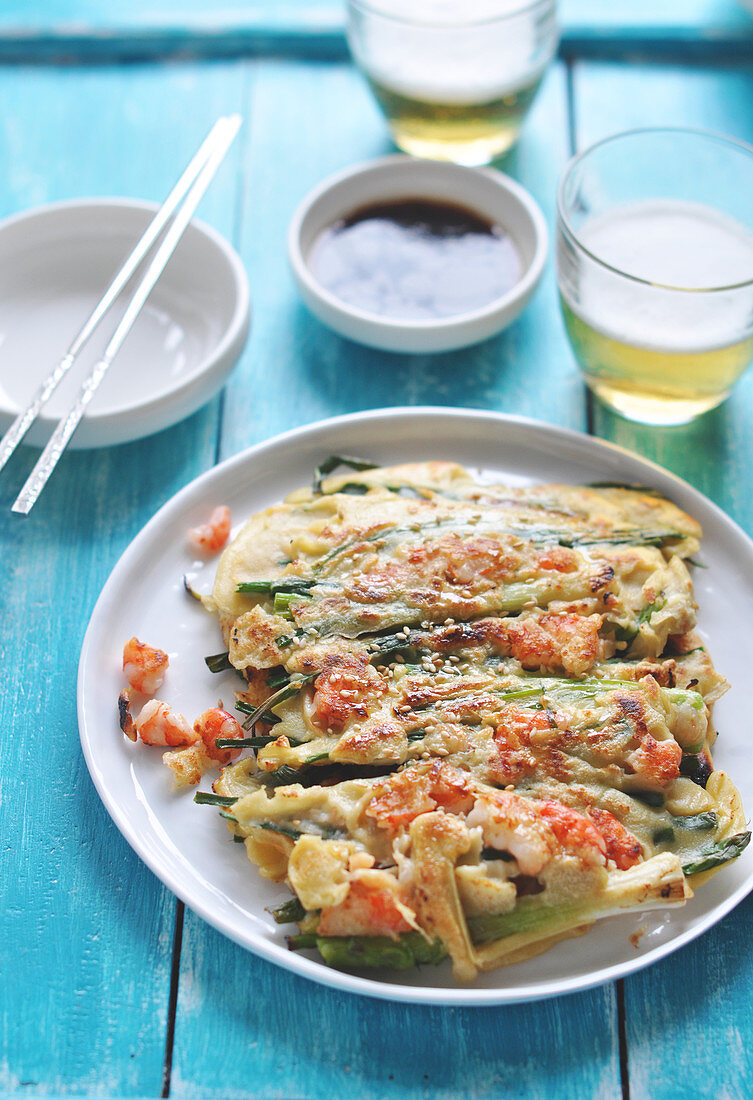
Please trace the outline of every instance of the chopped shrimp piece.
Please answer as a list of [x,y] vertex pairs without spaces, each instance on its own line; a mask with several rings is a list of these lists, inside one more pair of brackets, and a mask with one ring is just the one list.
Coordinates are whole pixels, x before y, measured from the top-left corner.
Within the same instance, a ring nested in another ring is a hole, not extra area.
[[374,787],[374,796],[369,802],[365,811],[366,815],[374,819],[379,827],[393,831],[408,825],[421,814],[435,810],[438,806],[452,813],[462,813],[472,809],[473,799],[464,774],[448,766],[436,765],[427,773],[422,773],[419,769],[409,768],[402,772],[394,773]]
[[496,746],[496,750],[490,760],[491,770],[495,782],[502,784],[514,783],[526,775],[533,774],[538,766],[538,760],[533,747],[541,738],[536,735],[551,735],[551,724],[548,716],[545,712],[528,710],[513,704],[505,707],[499,717],[497,726],[493,735]]
[[169,662],[168,655],[163,651],[152,647],[140,641],[134,636],[125,644],[123,652],[123,670],[128,683],[135,691],[148,695],[153,695],[162,685]]
[[408,557],[414,571],[418,570],[423,578],[441,577],[453,585],[470,586],[474,591],[485,588],[508,581],[519,571],[522,563],[521,555],[513,548],[505,546],[500,540],[484,536],[464,539],[449,535],[434,540],[411,551]]
[[200,739],[199,734],[194,732],[186,718],[169,705],[154,698],[147,702],[134,722],[134,729],[143,742],[150,745],[175,747],[191,745]]
[[683,752],[679,744],[672,739],[657,741],[651,734],[646,734],[638,747],[627,758],[627,762],[637,774],[647,781],[664,787],[678,777]]
[[575,851],[582,855],[597,852],[602,856],[606,856],[607,846],[604,837],[589,817],[554,800],[545,800],[540,803],[540,813],[551,827],[560,844],[564,847]]
[[138,739],[130,709],[130,696],[128,690],[123,690],[120,694],[118,700],[119,722],[121,729],[131,741],[135,742]]
[[347,656],[337,657],[333,664],[318,676],[314,684],[313,713],[315,720],[322,728],[340,732],[350,720],[366,719],[369,713],[366,703],[384,690],[381,679],[376,671],[363,660]]
[[231,528],[231,516],[230,509],[223,505],[214,509],[207,523],[203,524],[191,529],[187,533],[188,540],[191,547],[201,554],[210,555],[216,553],[224,547],[228,540]]
[[553,856],[558,844],[553,830],[540,813],[540,808],[529,801],[507,791],[490,790],[477,798],[472,812],[468,815],[466,823],[469,827],[481,826],[485,844],[502,851],[509,851],[517,861],[524,875],[537,875]]
[[397,896],[391,890],[370,888],[366,883],[358,880],[352,882],[345,900],[337,906],[322,909],[317,931],[321,936],[380,935],[394,936],[410,930],[411,926],[407,923],[399,906]]
[[578,555],[574,550],[561,546],[551,546],[538,554],[539,565],[544,569],[567,573],[576,571],[578,567]]
[[217,706],[206,711],[196,719],[193,729],[195,734],[203,741],[207,754],[214,761],[224,765],[228,764],[240,754],[241,749],[218,749],[215,745],[215,739],[235,739],[245,737],[244,730],[232,714]]
[[589,670],[601,654],[602,645],[598,634],[602,619],[599,615],[583,616],[572,614],[543,614],[537,618],[514,620],[505,624],[505,639],[509,645],[511,654],[527,669],[542,667],[561,668],[570,673],[580,674]]
[[613,815],[608,811],[594,807],[589,810],[589,815],[593,821],[597,830],[603,838],[606,844],[607,857],[614,861],[618,869],[625,870],[642,860],[642,846],[635,836]]
[[365,811],[366,815],[376,820],[378,826],[385,829],[395,831],[411,822],[420,815],[435,809],[436,803],[431,794],[431,778],[427,775],[419,775],[412,768],[405,771],[394,773],[374,787],[375,795],[369,802]]

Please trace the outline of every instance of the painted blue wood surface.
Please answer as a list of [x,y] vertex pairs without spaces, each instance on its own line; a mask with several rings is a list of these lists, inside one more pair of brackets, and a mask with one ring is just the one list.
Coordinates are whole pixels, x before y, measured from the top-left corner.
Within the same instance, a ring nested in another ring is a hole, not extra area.
[[[74,700],[77,654],[91,607],[120,552],[162,502],[214,461],[278,431],[322,416],[376,405],[431,402],[500,409],[585,428],[587,403],[558,318],[551,269],[525,316],[503,337],[450,357],[380,356],[339,339],[306,314],[295,294],[284,253],[286,220],[309,186],[337,167],[390,150],[382,122],[363,86],[347,65],[271,59],[226,64],[69,68],[0,68],[0,216],[53,198],[116,193],[160,199],[212,118],[231,107],[246,113],[245,132],[200,212],[236,243],[252,276],[255,312],[251,342],[224,395],[181,425],[138,444],[66,457],[29,521],[12,524],[6,508],[35,455],[22,449],[0,481],[0,560],[3,564],[2,621],[0,888],[4,921],[0,941],[0,1096],[156,1097],[161,1094],[168,1028],[175,903],[131,853],[98,803],[78,750]],[[618,998],[614,987],[536,1005],[464,1012],[390,1005],[334,994],[278,970],[234,946],[189,913],[183,931],[170,1094],[189,1097],[432,1097],[437,1096],[620,1097]],[[747,931],[753,904],[746,902],[700,941],[625,983],[627,1063],[632,1097],[743,1095],[750,1066],[753,962]],[[621,126],[652,122],[695,123],[753,138],[753,75],[747,70],[575,65],[573,112],[581,144]],[[34,33],[88,19],[103,42],[116,24],[146,40],[154,29],[214,23],[257,27],[259,50],[293,38],[296,52],[327,52],[341,35],[335,5],[228,3],[210,12],[206,3],[8,3],[0,10],[0,33],[22,26]],[[753,378],[748,378],[725,406],[688,430],[647,431],[595,410],[596,431],[667,465],[699,486],[753,532],[753,503],[749,491]],[[740,6],[703,0],[626,6],[565,0],[566,37],[588,53],[587,36],[615,41],[627,26],[648,39],[742,42],[752,25]],[[569,150],[564,73],[554,69],[517,150],[502,165],[534,191],[551,222],[555,181]],[[294,18],[312,10],[318,22],[310,39]],[[318,1039],[301,1051],[294,1032],[301,1028]],[[537,1052],[552,1052],[546,1069]]]
[[[134,856],[106,815],[89,778],[77,740],[76,673],[83,632],[97,595],[118,557],[151,512],[213,461],[218,411],[217,401],[181,425],[141,443],[98,451],[65,454],[46,492],[27,521],[10,516],[9,507],[37,452],[23,447],[5,470],[0,485],[0,559],[3,568],[2,627],[0,862],[0,1089],[12,1095],[159,1095],[162,1085],[176,901]],[[95,193],[162,198],[218,112],[241,103],[241,70],[211,66],[200,69],[73,71],[0,70],[0,163],[0,210],[4,215],[43,201]],[[219,176],[203,210],[223,232],[231,234],[238,180],[237,162]]]
[[399,1004],[352,996],[311,984],[227,944],[225,940],[189,914],[186,922],[171,1096],[269,1100],[292,1097],[320,1100],[343,1097],[373,1100],[477,1100],[496,1096],[531,1100],[618,1100],[620,1094],[615,1000],[611,986],[553,1001],[488,1009],[432,1008]]
[[[50,30],[104,32],[130,28],[146,34],[157,28],[189,28],[197,33],[244,27],[283,27],[316,30],[343,27],[344,0],[224,0],[221,4],[211,5],[202,0],[134,0],[127,4],[115,0],[5,0],[0,13],[0,31],[32,35]],[[747,6],[740,0],[665,0],[660,5],[653,0],[632,0],[628,3],[606,3],[602,0],[560,0],[560,17],[565,33],[588,28],[606,33],[614,33],[628,29],[649,33],[660,31],[705,34],[743,29],[751,22]]]
[[[168,57],[230,58],[257,55],[346,58],[343,0],[230,0],[218,7],[199,0],[138,0],[125,5],[119,0],[50,0],[33,4],[20,0],[7,0],[0,10],[0,61],[61,63],[152,60]],[[634,56],[655,54],[713,56],[749,57],[753,44],[753,15],[740,0],[670,0],[658,5],[652,0],[632,0],[628,3],[608,3],[603,0],[560,0],[563,56]]]

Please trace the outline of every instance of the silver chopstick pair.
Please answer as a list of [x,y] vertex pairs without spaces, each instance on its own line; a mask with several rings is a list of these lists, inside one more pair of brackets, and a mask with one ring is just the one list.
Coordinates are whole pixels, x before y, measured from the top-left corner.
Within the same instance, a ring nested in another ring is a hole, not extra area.
[[234,115],[219,118],[186,169],[62,358],[41,386],[26,409],[18,415],[0,442],[0,466],[1,470],[116,299],[171,222],[133,295],[102,356],[92,368],[70,410],[59,422],[12,507],[13,512],[26,515],[30,511],[50,476],[114,358],[122,345],[174,251],[209,184],[233,141],[241,124],[241,116]]

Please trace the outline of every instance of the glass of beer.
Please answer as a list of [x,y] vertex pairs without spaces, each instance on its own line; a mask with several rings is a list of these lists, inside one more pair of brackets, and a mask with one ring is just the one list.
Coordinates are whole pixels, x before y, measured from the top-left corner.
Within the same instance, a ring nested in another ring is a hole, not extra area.
[[643,129],[615,135],[596,144],[570,161],[561,180],[558,198],[557,264],[561,307],[570,343],[588,386],[604,403],[629,419],[663,426],[686,423],[722,402],[753,357],[753,147],[713,133],[682,129]]
[[365,75],[390,126],[395,143],[406,153],[468,165],[484,165],[508,150],[516,140],[522,122],[536,94],[544,72],[557,47],[556,0],[348,0],[348,39],[353,57]]

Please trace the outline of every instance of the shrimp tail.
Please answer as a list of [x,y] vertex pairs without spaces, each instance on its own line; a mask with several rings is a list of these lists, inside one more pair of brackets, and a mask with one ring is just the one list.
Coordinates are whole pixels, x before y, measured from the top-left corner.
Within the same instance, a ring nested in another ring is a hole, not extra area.
[[119,721],[120,727],[124,734],[134,743],[137,739],[137,734],[130,708],[130,697],[127,690],[122,690],[118,698],[118,705]]

